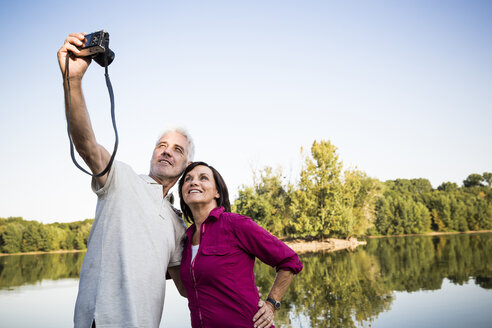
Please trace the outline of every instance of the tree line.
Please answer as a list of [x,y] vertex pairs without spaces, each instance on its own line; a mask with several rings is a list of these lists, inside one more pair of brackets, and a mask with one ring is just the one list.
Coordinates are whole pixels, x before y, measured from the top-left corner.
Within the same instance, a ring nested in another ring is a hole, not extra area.
[[282,171],[268,167],[254,172],[253,186],[244,186],[239,190],[238,197],[234,203],[233,210],[253,218],[261,225],[277,236],[291,238],[322,239],[328,237],[346,238],[352,236],[409,234],[418,234],[432,232],[448,232],[492,229],[492,173],[470,174],[463,182],[462,186],[449,182],[442,183],[437,189],[433,188],[429,180],[421,178],[380,181],[357,169],[345,170],[337,152],[337,148],[328,141],[314,141],[309,154],[304,156],[304,163],[297,182],[293,183],[285,181]]
[[[369,177],[366,173],[356,169],[344,170],[336,147],[328,141],[313,142],[309,153],[302,151],[304,164],[296,182],[287,182],[282,171],[266,167],[254,173],[253,186],[242,186],[233,205],[233,211],[250,217],[279,238],[323,239],[329,237],[346,238],[351,236],[417,234],[432,232],[448,232],[492,229],[492,173],[470,174],[460,186],[452,182],[444,182],[434,190],[428,179],[400,179],[384,181]],[[78,249],[85,249],[93,220],[89,219],[77,222],[45,224],[13,217],[5,219],[0,218],[0,252],[5,253]]]
[[94,219],[89,219],[68,223],[59,223],[45,224],[35,221],[25,220],[20,217],[10,217],[8,218],[0,218],[0,253],[7,253],[31,252],[40,251],[71,250],[79,250],[86,249],[90,230]]

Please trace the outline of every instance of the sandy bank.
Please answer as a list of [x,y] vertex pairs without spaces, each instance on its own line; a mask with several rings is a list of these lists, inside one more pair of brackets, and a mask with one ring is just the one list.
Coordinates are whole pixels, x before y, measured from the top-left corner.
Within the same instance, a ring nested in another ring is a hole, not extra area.
[[66,253],[70,253],[85,252],[86,250],[87,249],[83,250],[60,250],[44,252],[44,251],[31,252],[15,253],[0,253],[0,257],[2,256],[21,255],[30,255],[49,254]]
[[343,239],[330,238],[323,241],[313,241],[297,240],[285,242],[291,248],[297,253],[315,252],[322,251],[332,252],[341,250],[345,249],[354,250],[357,246],[362,245],[366,245],[366,241],[359,241],[353,237],[347,240]]

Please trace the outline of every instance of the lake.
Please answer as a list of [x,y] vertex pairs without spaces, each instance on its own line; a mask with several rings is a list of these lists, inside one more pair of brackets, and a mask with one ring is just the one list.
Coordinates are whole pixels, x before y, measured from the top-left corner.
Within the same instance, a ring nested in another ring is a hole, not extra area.
[[[323,252],[302,254],[303,270],[294,280],[285,296],[275,321],[276,327],[492,327],[492,233],[436,236],[417,236],[368,239],[367,245],[358,247],[355,251]],[[65,253],[60,254],[26,255],[0,257],[0,327],[71,327],[74,306],[78,284],[78,276],[84,253]],[[168,281],[166,299],[161,327],[190,327],[190,322],[186,300],[178,294],[172,283]],[[257,284],[265,296],[275,276],[275,270],[258,262],[255,268]]]

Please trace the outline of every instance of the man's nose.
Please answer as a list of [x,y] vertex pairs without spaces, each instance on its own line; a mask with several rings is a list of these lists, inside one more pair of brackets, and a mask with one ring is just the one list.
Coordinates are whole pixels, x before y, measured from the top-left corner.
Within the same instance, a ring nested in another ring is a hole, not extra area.
[[162,150],[162,154],[166,155],[171,156],[171,152],[169,148],[170,147],[167,147]]

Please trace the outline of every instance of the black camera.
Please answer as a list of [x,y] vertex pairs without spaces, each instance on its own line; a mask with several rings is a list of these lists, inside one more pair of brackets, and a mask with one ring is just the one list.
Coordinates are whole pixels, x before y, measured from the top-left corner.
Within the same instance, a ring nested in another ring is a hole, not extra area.
[[99,31],[85,35],[85,39],[86,41],[82,47],[79,47],[80,53],[78,56],[83,57],[92,57],[97,63],[103,67],[109,66],[114,59],[115,55],[113,51],[109,47],[109,33],[104,30]]

